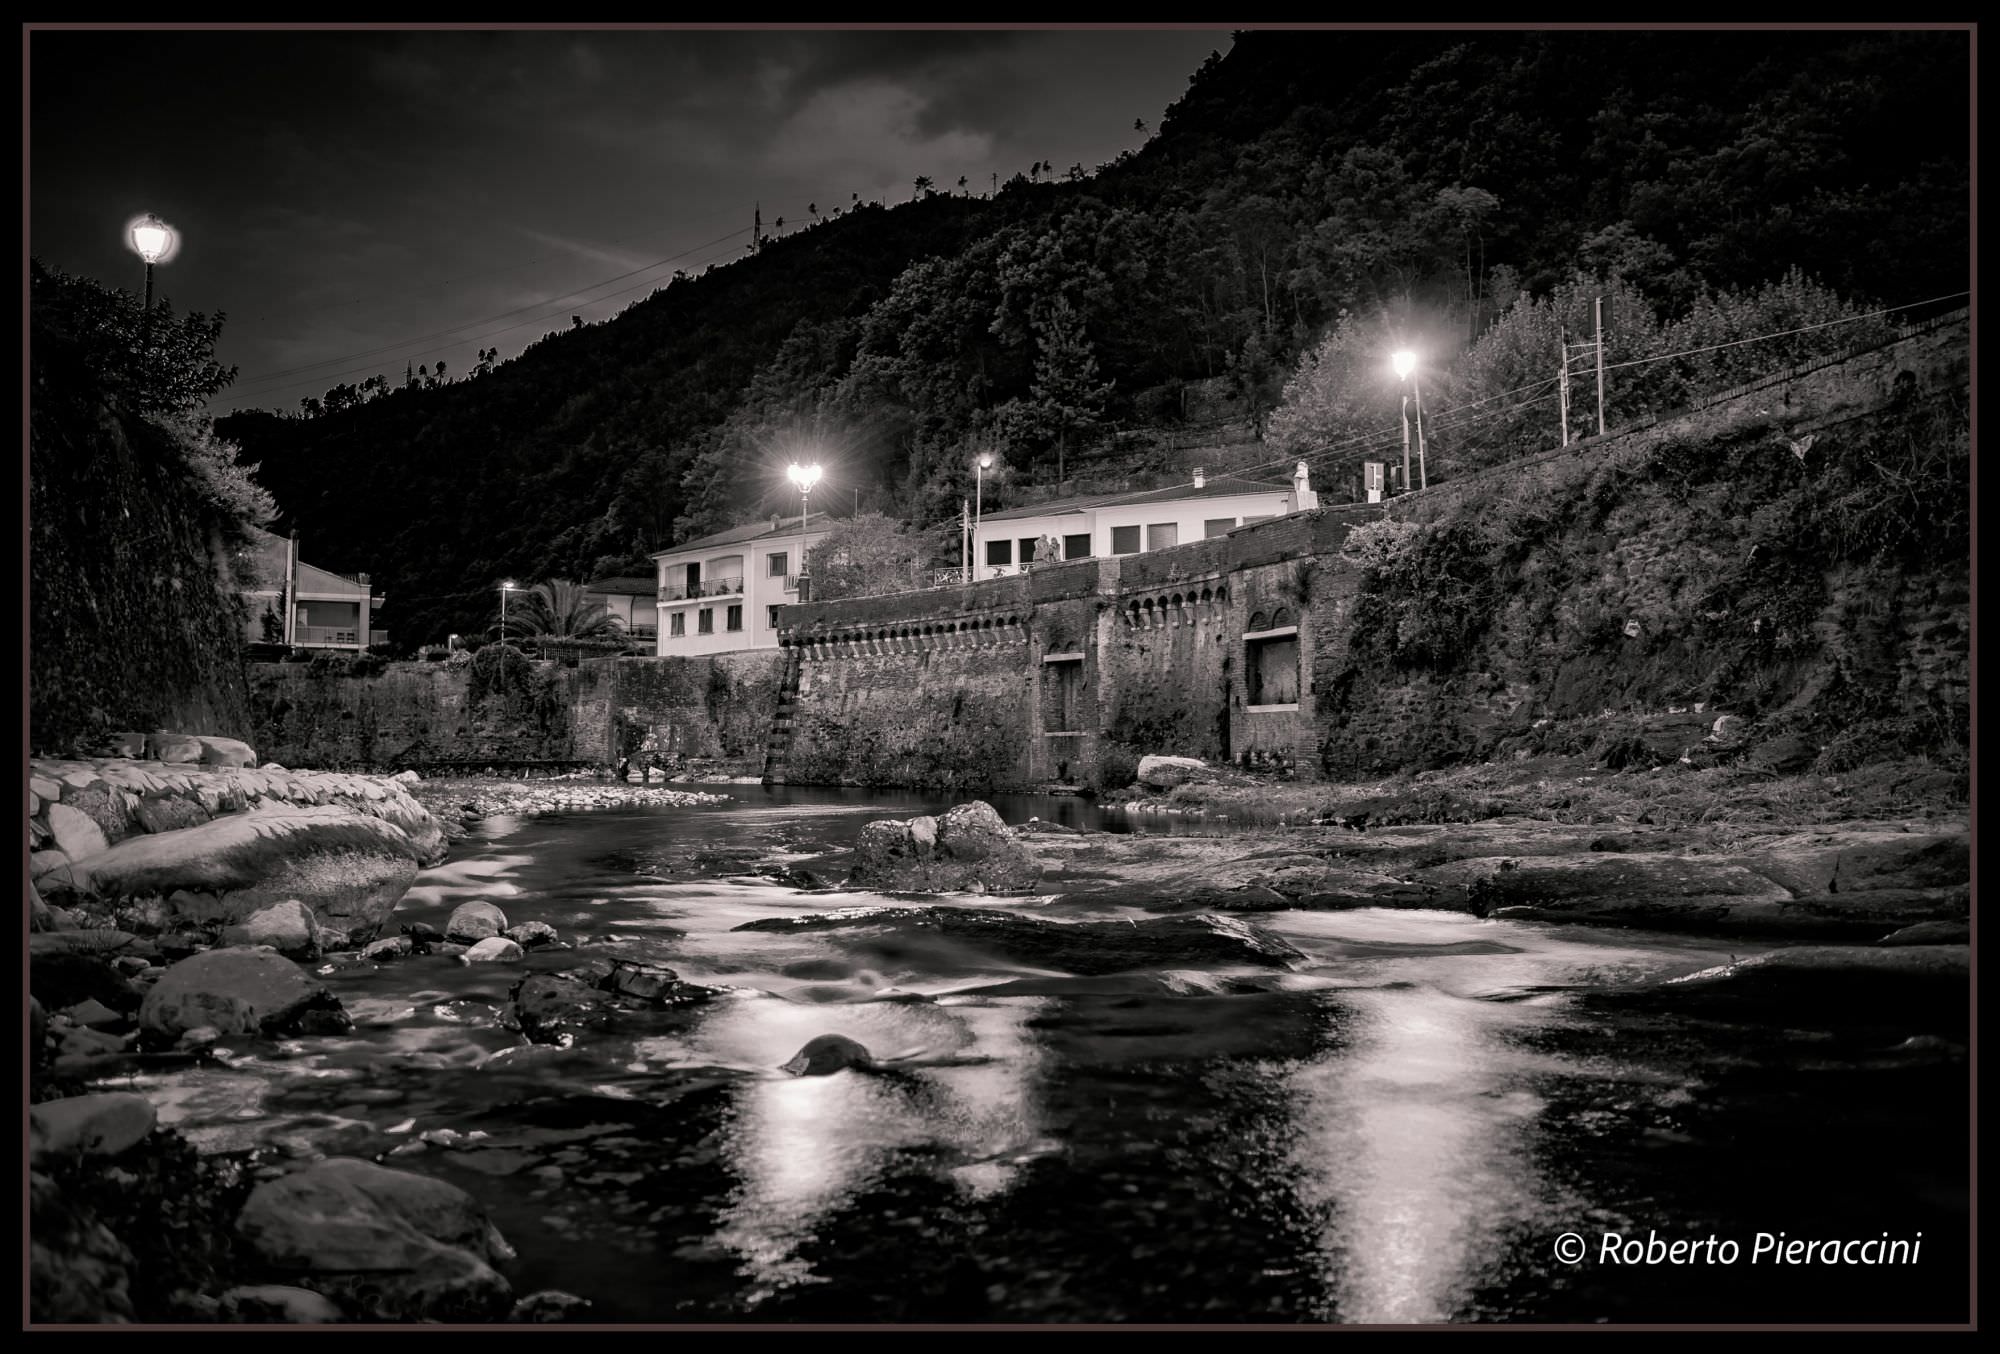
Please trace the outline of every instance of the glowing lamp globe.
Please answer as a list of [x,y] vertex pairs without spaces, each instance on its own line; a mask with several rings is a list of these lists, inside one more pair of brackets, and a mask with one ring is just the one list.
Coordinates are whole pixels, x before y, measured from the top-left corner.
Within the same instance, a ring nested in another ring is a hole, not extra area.
[[131,228],[131,241],[134,249],[149,264],[155,263],[166,255],[172,245],[172,231],[154,215],[149,215]]
[[789,467],[788,474],[793,483],[803,492],[809,492],[821,475],[821,467],[816,463],[809,466],[800,466],[795,464]]
[[1407,350],[1396,352],[1392,357],[1392,366],[1399,379],[1407,379],[1416,366],[1416,354]]

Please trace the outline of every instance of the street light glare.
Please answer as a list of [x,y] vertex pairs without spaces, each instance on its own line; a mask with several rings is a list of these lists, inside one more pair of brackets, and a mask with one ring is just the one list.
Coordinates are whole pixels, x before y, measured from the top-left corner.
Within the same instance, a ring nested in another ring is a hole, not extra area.
[[991,467],[993,459],[991,453],[982,453],[977,461],[982,469]]
[[503,591],[509,591],[515,589],[515,584],[511,581],[504,581],[502,585],[501,584]]
[[809,491],[821,476],[822,472],[821,467],[816,463],[809,466],[791,465],[788,469],[788,477],[803,491]]
[[156,263],[167,255],[173,242],[173,232],[155,216],[149,214],[130,228],[130,239],[133,247],[148,264]]
[[1399,378],[1407,378],[1415,368],[1417,360],[1416,356],[1412,351],[1404,350],[1396,353],[1392,356],[1392,365]]

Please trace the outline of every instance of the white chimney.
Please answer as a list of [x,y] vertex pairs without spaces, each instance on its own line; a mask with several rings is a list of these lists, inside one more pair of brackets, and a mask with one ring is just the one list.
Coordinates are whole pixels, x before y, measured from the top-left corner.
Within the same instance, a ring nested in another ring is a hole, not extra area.
[[1294,511],[1305,511],[1318,508],[1317,495],[1309,486],[1308,464],[1302,460],[1296,463],[1293,480],[1295,502]]
[[1199,489],[1205,486],[1204,467],[1196,466],[1193,471],[1193,487]]

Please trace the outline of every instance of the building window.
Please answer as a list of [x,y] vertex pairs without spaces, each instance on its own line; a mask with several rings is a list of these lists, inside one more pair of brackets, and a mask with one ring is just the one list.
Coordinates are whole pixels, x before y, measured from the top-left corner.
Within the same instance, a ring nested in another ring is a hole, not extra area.
[[767,577],[785,577],[789,572],[788,566],[789,556],[788,552],[774,552],[767,555]]
[[990,566],[999,566],[1010,565],[1013,561],[1013,542],[1009,540],[995,540],[986,543],[986,564]]
[[697,621],[697,631],[701,634],[712,634],[714,630],[713,608],[704,608],[699,611]]
[[1237,525],[1236,518],[1222,518],[1220,519],[1207,519],[1204,523],[1204,538],[1213,538],[1225,535]]
[[743,628],[743,608],[741,604],[727,606],[725,622],[726,630],[732,632],[740,632]]
[[1018,559],[1024,568],[1036,559],[1036,552],[1039,538],[1020,538]]
[[684,637],[686,630],[686,612],[673,612],[670,618],[670,637]]
[[768,623],[770,628],[775,630],[780,628],[779,612],[780,606],[772,605],[767,608],[768,614]]
[[1064,559],[1069,560],[1084,559],[1092,556],[1091,537],[1089,533],[1064,536]]
[[1116,555],[1126,555],[1140,552],[1140,527],[1136,525],[1115,527],[1111,528],[1111,554]]
[[1178,543],[1178,528],[1176,523],[1151,524],[1147,528],[1147,549],[1152,550],[1175,547]]
[[1040,695],[1042,707],[1042,726],[1045,733],[1079,731],[1085,723],[1083,711],[1083,662],[1081,658],[1044,658]]

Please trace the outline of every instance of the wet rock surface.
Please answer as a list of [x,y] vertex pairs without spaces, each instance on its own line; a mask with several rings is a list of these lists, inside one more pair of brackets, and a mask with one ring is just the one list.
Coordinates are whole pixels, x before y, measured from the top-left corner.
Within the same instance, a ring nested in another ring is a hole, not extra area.
[[1042,874],[1039,864],[990,805],[975,801],[961,804],[936,817],[924,816],[905,821],[883,820],[866,824],[856,842],[847,882],[855,886],[892,891],[931,892],[975,890],[996,891],[1030,888]]
[[1296,948],[1279,938],[1233,918],[1202,916],[1158,918],[1139,922],[1049,921],[994,909],[868,907],[795,917],[768,918],[739,925],[735,930],[787,934],[809,931],[877,932],[882,938],[876,945],[887,950],[929,936],[961,943],[1012,960],[1087,975],[1116,973],[1132,969],[1210,964],[1249,964],[1280,968],[1304,958]]
[[338,1032],[351,1024],[338,999],[324,986],[275,951],[256,949],[223,949],[192,956],[169,967],[147,993],[140,1011],[140,1024],[151,1038],[169,1045],[190,1030],[208,1026],[224,1035]]

